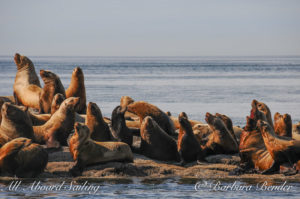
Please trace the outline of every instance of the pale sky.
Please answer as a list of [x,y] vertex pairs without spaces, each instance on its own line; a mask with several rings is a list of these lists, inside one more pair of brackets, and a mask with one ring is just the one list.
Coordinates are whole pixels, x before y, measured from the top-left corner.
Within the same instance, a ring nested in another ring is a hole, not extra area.
[[247,0],[167,0],[79,0],[0,0],[0,55],[12,55],[17,52],[25,55],[64,56],[205,56],[226,56],[231,55],[235,56],[272,55],[300,55],[300,0]]

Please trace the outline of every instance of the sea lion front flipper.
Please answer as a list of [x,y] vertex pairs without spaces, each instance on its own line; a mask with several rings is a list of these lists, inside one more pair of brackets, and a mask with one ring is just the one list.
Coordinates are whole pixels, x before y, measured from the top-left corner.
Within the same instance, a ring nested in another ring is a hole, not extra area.
[[79,160],[81,159],[77,159],[75,162],[74,166],[69,170],[69,171],[73,177],[76,177],[82,175],[83,169],[84,169],[84,165],[83,165],[82,161]]
[[269,169],[264,170],[261,174],[267,175],[274,174],[274,173],[279,171],[280,169],[280,165],[274,161],[272,165]]

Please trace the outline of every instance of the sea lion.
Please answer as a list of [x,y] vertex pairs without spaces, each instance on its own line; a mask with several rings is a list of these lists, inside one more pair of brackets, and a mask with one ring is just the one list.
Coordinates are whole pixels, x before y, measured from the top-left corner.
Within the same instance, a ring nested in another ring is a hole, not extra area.
[[282,136],[288,137],[292,137],[292,120],[290,115],[288,114],[281,115],[280,113],[276,112],[274,116],[274,130],[277,135]]
[[271,167],[274,161],[272,157],[268,151],[267,150],[262,137],[261,133],[257,127],[256,125],[257,123],[255,119],[247,116],[246,121],[247,119],[246,127],[245,125],[244,130],[240,136],[239,153],[241,160],[241,161],[240,165],[242,169],[246,171],[247,170],[254,169],[260,171],[265,171]]
[[293,139],[300,140],[300,122],[298,122],[298,123],[293,125],[292,136]]
[[[166,113],[170,118],[173,122],[174,124],[175,129],[179,129],[180,127],[180,123],[178,119],[178,118],[172,116],[167,114],[168,113]],[[190,122],[192,127],[198,124],[201,124],[199,125],[204,124],[202,122],[194,120],[189,120],[189,122]]]
[[206,115],[205,119],[209,126],[212,130],[213,131],[209,136],[208,140],[205,146],[202,147],[204,152],[203,153],[207,155],[214,154],[233,154],[238,152],[238,146],[236,142],[231,135],[231,134],[222,120],[218,117],[207,112]]
[[178,117],[178,120],[180,124],[177,147],[181,160],[180,164],[183,165],[187,162],[191,162],[197,160],[203,160],[204,154],[202,154],[202,151],[198,142],[193,132],[192,126],[191,125],[185,112],[181,112]]
[[208,125],[209,124],[197,124],[193,126],[193,132],[197,140],[202,147],[203,144],[203,146],[207,143],[209,136],[212,132],[212,131]]
[[174,135],[175,133],[175,129],[173,121],[172,121],[166,113],[162,111],[157,107],[153,105],[143,101],[139,101],[128,105],[128,111],[133,113],[139,116],[140,117],[140,121],[141,123],[146,116],[151,116],[156,122],[166,133],[170,135]]
[[161,128],[152,117],[148,116],[146,116],[143,121],[141,127],[140,132],[141,130],[141,141],[140,150],[142,154],[148,157],[159,160],[168,161],[175,161],[179,162],[180,158],[179,154],[177,150],[177,146],[176,141]]
[[40,95],[40,100],[39,102],[40,106],[39,113],[50,113],[51,111],[52,101],[55,95],[55,94],[59,93],[66,97],[65,89],[64,88],[59,77],[59,76],[52,72],[47,70],[40,70],[40,75],[42,79],[44,82],[44,86],[42,91]]
[[11,139],[12,141],[12,139],[5,135],[6,134],[0,133],[0,148],[6,143],[10,141]]
[[12,139],[20,137],[25,137],[30,139],[34,139],[34,136],[32,126],[32,122],[27,113],[25,112],[27,108],[25,107],[22,108],[7,102],[5,102],[2,106],[1,110],[2,118],[0,129],[0,133],[1,133]]
[[[134,103],[134,101],[131,97],[127,96],[122,96],[120,100],[120,106],[123,108],[127,107],[130,104]],[[128,120],[135,121],[139,121],[139,117],[135,114],[127,111],[125,113],[125,119]],[[139,126],[136,128],[140,128],[140,123]]]
[[111,134],[113,138],[114,139],[118,141],[124,142],[128,144],[130,146],[132,145],[133,137],[133,132],[126,126],[125,119],[124,115],[127,109],[127,107],[122,108],[121,106],[117,106],[113,111],[112,113],[111,120],[111,124],[110,128]]
[[42,90],[40,86],[40,82],[38,76],[36,75],[35,68],[31,60],[25,56],[21,56],[20,54],[16,53],[14,59],[15,62],[17,67],[17,71],[13,88],[14,88],[14,95],[16,104],[19,104],[37,109],[39,109],[39,97]]
[[14,96],[0,96],[0,102],[2,100],[4,102],[10,102],[14,104],[15,104],[15,100]]
[[271,112],[269,108],[265,103],[261,102],[258,101],[254,99],[252,102],[252,108],[255,107],[261,112],[264,113],[264,114],[266,118],[266,121],[264,118],[263,120],[268,122],[272,128],[273,127],[275,126],[273,124]]
[[223,114],[217,113],[216,112],[216,116],[220,118],[224,123],[229,131],[232,137],[238,146],[238,144],[237,139],[234,132],[233,128],[233,124],[231,119],[227,116]]
[[104,120],[100,109],[97,105],[96,103],[90,102],[88,103],[87,112],[87,117],[85,123],[86,126],[88,127],[91,134],[91,139],[97,141],[110,141],[111,139],[111,133],[108,125]]
[[66,98],[63,94],[59,93],[57,93],[53,98],[51,105],[51,110],[50,112],[52,116],[59,108],[61,104]]
[[274,160],[274,162],[271,168],[266,171],[265,174],[270,174],[280,170],[280,165],[286,163],[293,167],[294,163],[297,163],[300,159],[300,141],[287,137],[281,137],[275,134],[274,130],[267,122],[260,120],[256,123],[261,132],[266,147],[269,152]]
[[75,123],[75,132],[71,138],[70,137],[69,148],[72,156],[76,164],[70,169],[70,173],[74,176],[81,175],[85,166],[93,164],[110,162],[114,161],[123,162],[133,162],[133,156],[132,152],[130,148],[126,143],[120,142],[97,142],[90,139],[90,133],[88,127],[79,123]]
[[79,97],[80,99],[80,101],[75,110],[77,113],[81,114],[85,114],[86,112],[86,93],[84,79],[84,75],[82,70],[80,67],[76,67],[73,71],[72,73],[71,82],[67,90],[66,91],[66,98],[73,97]]
[[67,146],[67,139],[69,135],[73,129],[75,121],[75,107],[79,102],[79,98],[77,97],[71,97],[65,100],[64,100],[60,107],[43,126],[33,126],[33,128],[36,138],[39,144],[45,142],[48,148],[57,148],[61,145]]
[[51,118],[51,114],[38,114],[32,113],[32,112],[28,110],[27,112],[28,112],[30,119],[31,117],[32,125],[35,126],[39,126],[44,124]]
[[26,138],[16,138],[9,142],[4,145],[0,150],[0,173],[8,173],[16,176],[20,178],[32,178],[36,177],[43,172],[47,164],[48,160],[48,154],[44,148],[38,144],[34,143],[30,139]]

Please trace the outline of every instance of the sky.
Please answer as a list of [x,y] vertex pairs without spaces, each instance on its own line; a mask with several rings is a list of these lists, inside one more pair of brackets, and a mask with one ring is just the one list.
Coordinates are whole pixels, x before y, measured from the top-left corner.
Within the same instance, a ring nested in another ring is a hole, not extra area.
[[164,0],[61,0],[0,0],[0,55],[12,55],[18,52],[25,55],[38,56],[259,56],[300,55],[300,0]]

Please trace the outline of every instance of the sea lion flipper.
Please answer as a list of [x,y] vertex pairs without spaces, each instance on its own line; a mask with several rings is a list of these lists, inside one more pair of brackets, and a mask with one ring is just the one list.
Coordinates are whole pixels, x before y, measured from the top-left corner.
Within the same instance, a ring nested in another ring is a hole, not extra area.
[[74,166],[69,170],[69,171],[73,177],[76,177],[81,175],[83,171],[84,166],[81,160],[82,159],[77,159],[75,162]]

